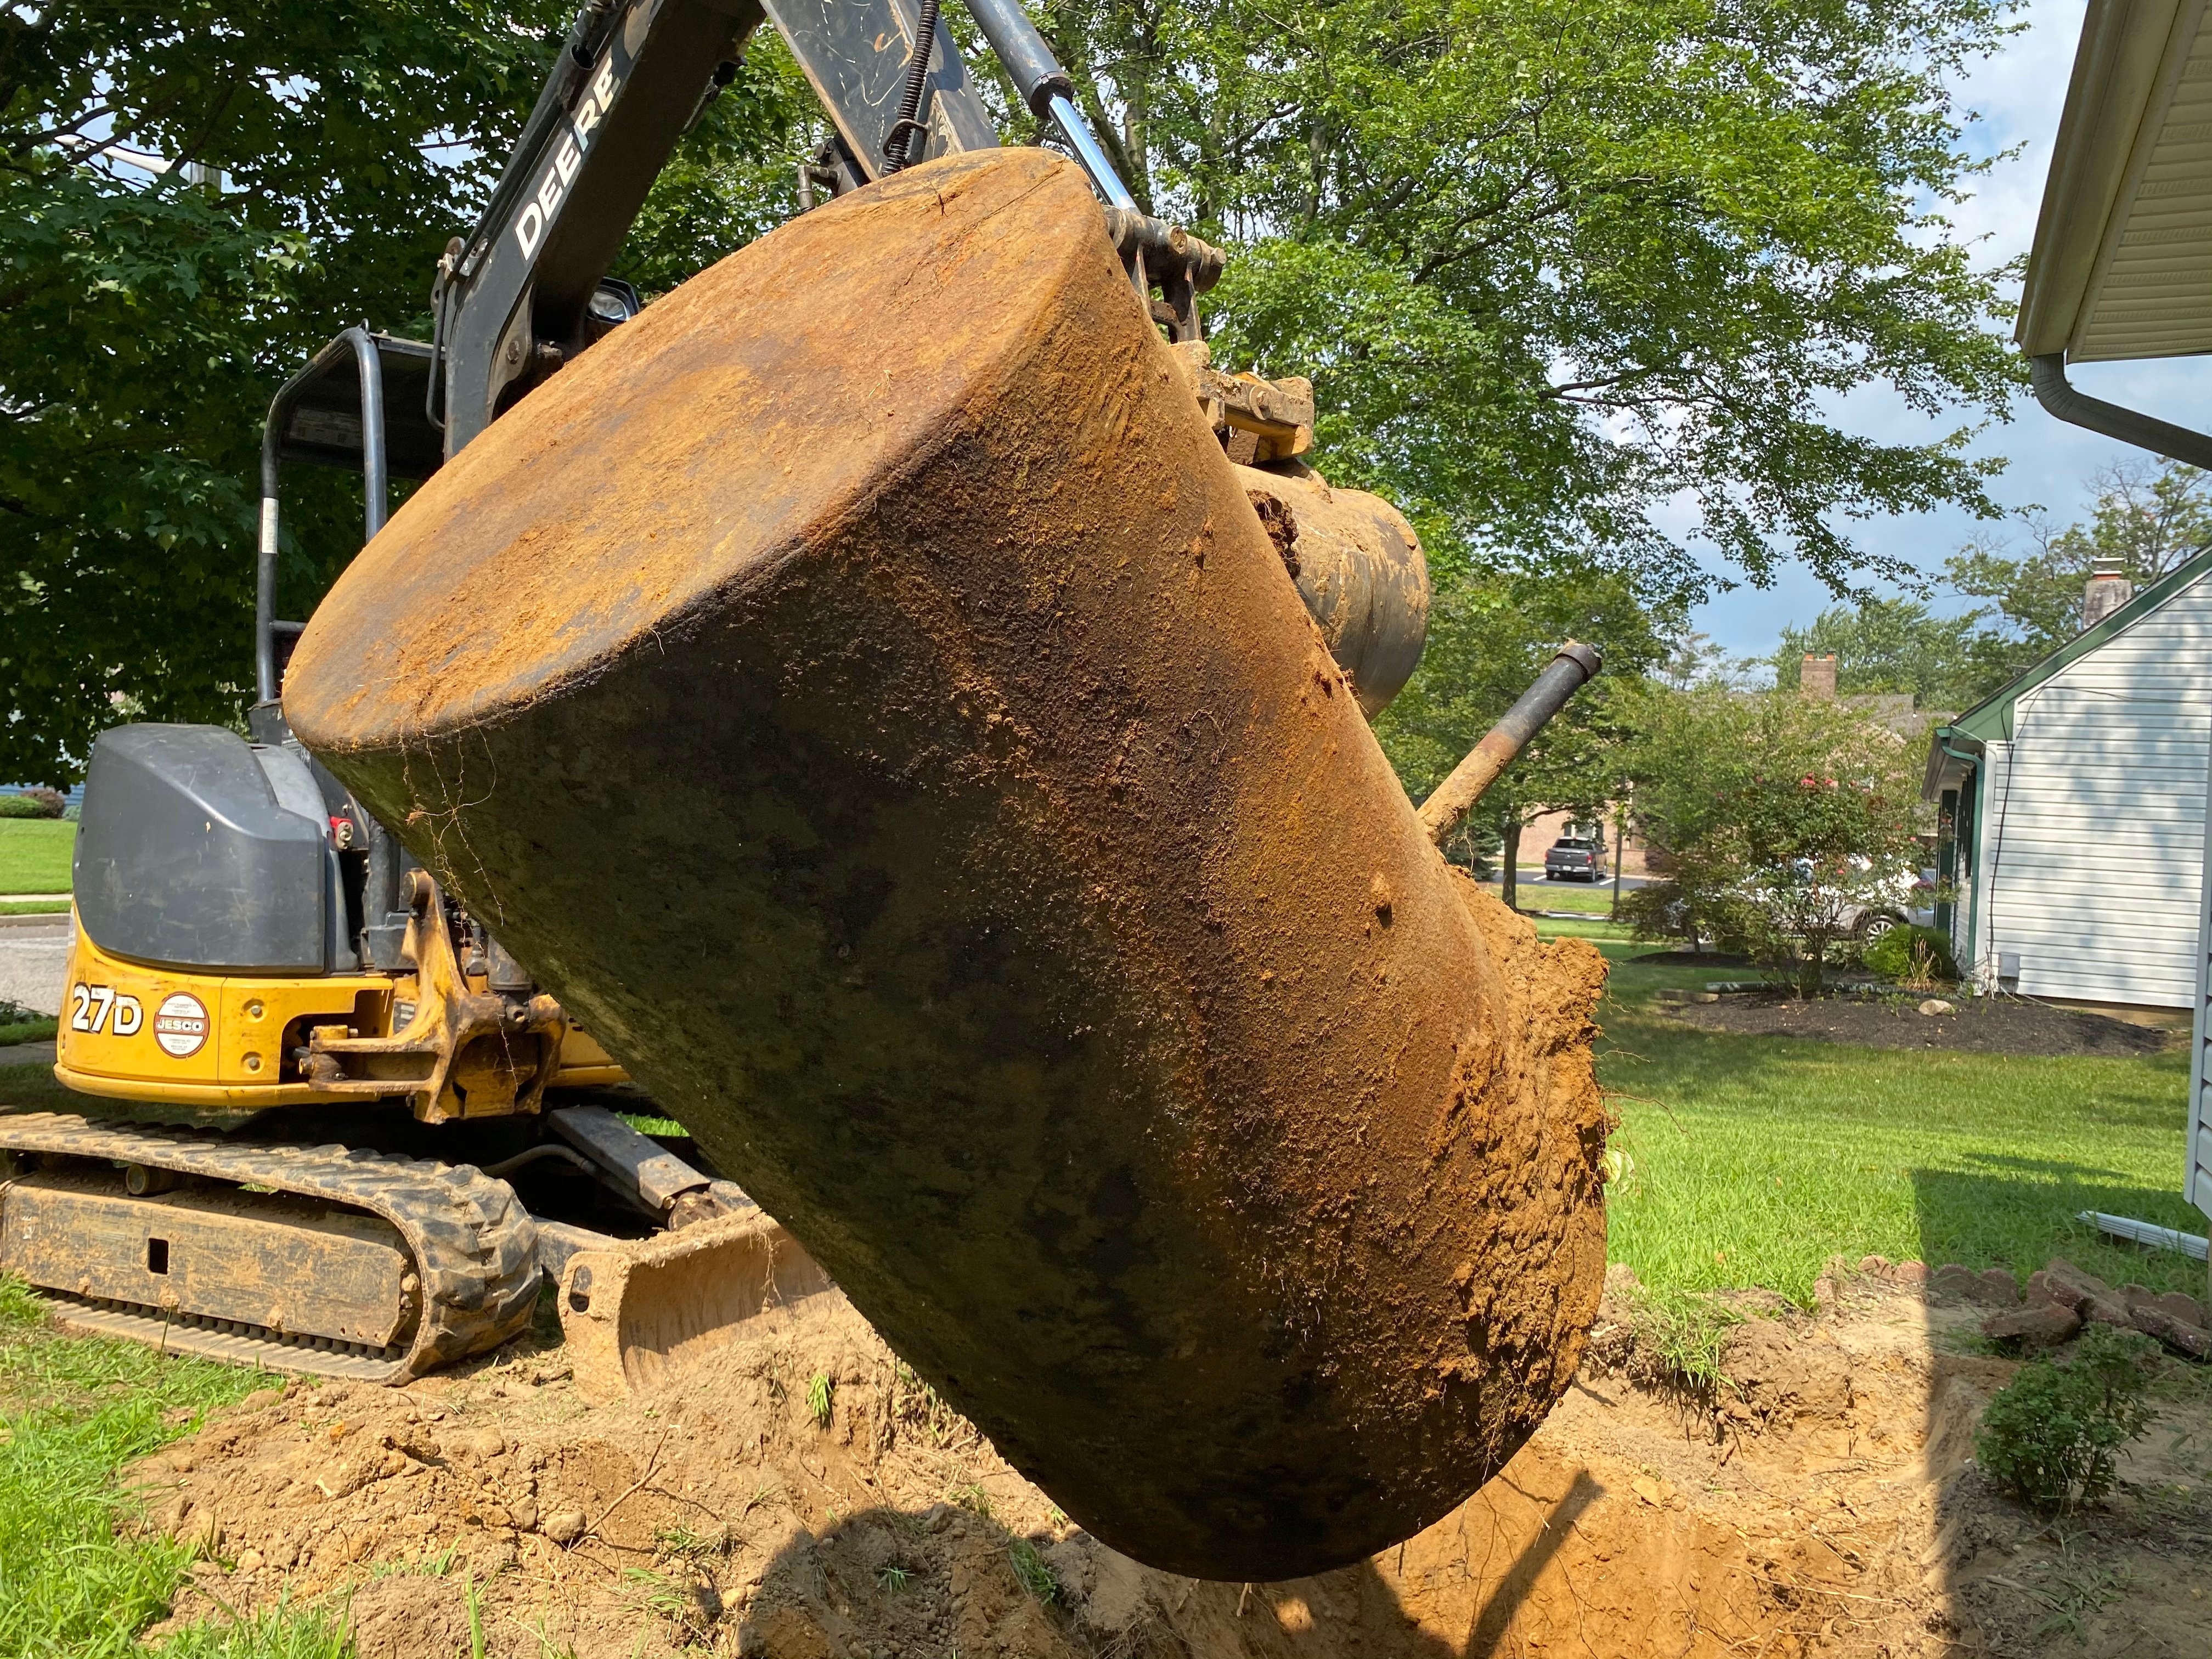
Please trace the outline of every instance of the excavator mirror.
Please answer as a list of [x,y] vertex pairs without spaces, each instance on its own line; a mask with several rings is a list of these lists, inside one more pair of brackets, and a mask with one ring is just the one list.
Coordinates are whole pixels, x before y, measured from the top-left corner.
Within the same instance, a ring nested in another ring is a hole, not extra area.
[[635,318],[642,310],[642,303],[635,289],[628,282],[609,277],[601,277],[588,303],[589,313],[594,320],[603,325],[616,325]]

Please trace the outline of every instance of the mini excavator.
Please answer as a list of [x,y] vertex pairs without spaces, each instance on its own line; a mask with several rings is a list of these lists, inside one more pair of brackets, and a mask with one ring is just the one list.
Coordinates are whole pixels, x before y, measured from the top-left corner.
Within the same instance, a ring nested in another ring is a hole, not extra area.
[[[903,167],[998,141],[933,0],[586,0],[481,219],[438,263],[429,343],[349,327],[276,394],[264,434],[252,704],[246,735],[222,726],[133,724],[103,732],[91,754],[74,874],[74,924],[56,1077],[87,1101],[81,1115],[0,1113],[0,1267],[43,1290],[69,1323],[249,1364],[392,1383],[498,1345],[527,1324],[548,1275],[564,1285],[560,1314],[609,1392],[830,1285],[801,1249],[681,1138],[644,1135],[629,1121],[654,1109],[593,1038],[292,734],[281,704],[287,661],[304,625],[276,616],[281,478],[289,463],[360,470],[368,538],[383,526],[392,479],[422,481],[574,357],[638,313],[639,295],[605,274],[657,173],[765,21],[782,35],[831,118],[833,135],[799,173],[801,204],[855,191]],[[1138,210],[1076,106],[1071,82],[1015,0],[968,0],[1019,96],[1083,167],[1101,200],[1103,230],[1170,344],[1364,712],[1371,718],[1413,672],[1425,636],[1427,572],[1412,528],[1379,498],[1326,486],[1300,459],[1313,434],[1310,383],[1222,373],[1210,363],[1197,306],[1223,267],[1218,251]]]

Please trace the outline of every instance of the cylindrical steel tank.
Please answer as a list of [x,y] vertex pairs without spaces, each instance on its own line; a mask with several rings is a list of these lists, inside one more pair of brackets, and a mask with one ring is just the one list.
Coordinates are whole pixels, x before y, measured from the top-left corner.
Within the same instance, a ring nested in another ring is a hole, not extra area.
[[1085,1527],[1146,1563],[1217,1578],[1291,1577],[1352,1560],[1433,1522],[1503,1465],[1570,1379],[1603,1274],[1600,1109],[1587,1061],[1588,964],[1502,972],[1475,908],[1428,842],[1227,461],[1115,260],[1082,176],[1045,152],[1011,149],[928,163],[802,216],[661,300],[535,392],[425,484],[346,573],[301,641],[285,698],[293,727],[827,1268],[897,1350]]
[[1346,672],[1360,709],[1371,720],[1395,697],[1418,667],[1425,647],[1431,592],[1424,551],[1412,526],[1388,501],[1367,492],[1330,485],[1319,473],[1299,461],[1256,467],[1237,466],[1236,473],[1336,660]]

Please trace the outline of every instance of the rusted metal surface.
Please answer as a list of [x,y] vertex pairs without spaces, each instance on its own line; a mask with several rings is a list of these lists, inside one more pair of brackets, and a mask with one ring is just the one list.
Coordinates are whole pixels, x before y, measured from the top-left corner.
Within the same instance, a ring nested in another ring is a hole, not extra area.
[[1123,276],[1081,176],[1042,151],[1012,149],[929,163],[799,217],[660,301],[538,391],[411,498],[320,607],[292,664],[286,710],[295,730],[797,1240],[902,1355],[1085,1527],[1144,1561],[1213,1577],[1281,1578],[1358,1559],[1445,1514],[1519,1446],[1571,1378],[1602,1277],[1601,1121],[1586,1048],[1598,970],[1577,956],[1501,974],[1483,911],[1431,847],[1171,356]]
[[1270,469],[1237,467],[1237,474],[1336,661],[1346,671],[1361,710],[1371,720],[1411,678],[1425,648],[1431,591],[1425,556],[1412,526],[1386,500],[1365,492],[1332,487],[1314,470],[1294,462]]
[[1420,823],[1434,843],[1441,846],[1511,761],[1580,688],[1596,675],[1601,664],[1598,653],[1590,646],[1571,641],[1563,645],[1537,679],[1425,801],[1419,810]]

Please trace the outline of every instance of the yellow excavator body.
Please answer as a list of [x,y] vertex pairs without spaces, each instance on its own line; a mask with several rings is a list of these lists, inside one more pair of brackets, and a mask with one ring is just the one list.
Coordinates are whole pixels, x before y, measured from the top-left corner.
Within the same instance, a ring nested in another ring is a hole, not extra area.
[[[388,1048],[422,1032],[421,1051],[435,1059],[435,1039],[449,1024],[421,973],[284,976],[197,974],[137,963],[102,951],[72,915],[73,928],[58,1042],[56,1079],[72,1091],[96,1097],[228,1115],[358,1099],[362,1091],[352,1079],[314,1074],[314,1040]],[[564,1020],[546,1087],[558,1091],[621,1085],[628,1076],[586,1032]],[[422,1103],[417,1116],[482,1115],[450,1082],[441,1095]],[[447,1072],[466,1078],[475,1072],[465,1053]],[[475,994],[487,993],[479,975],[461,981]]]

